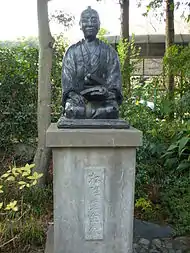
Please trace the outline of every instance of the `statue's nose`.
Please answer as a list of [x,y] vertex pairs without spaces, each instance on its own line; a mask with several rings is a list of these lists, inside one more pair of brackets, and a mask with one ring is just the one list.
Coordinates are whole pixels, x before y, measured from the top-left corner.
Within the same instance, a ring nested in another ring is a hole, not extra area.
[[90,18],[87,23],[88,26],[92,26],[92,22]]

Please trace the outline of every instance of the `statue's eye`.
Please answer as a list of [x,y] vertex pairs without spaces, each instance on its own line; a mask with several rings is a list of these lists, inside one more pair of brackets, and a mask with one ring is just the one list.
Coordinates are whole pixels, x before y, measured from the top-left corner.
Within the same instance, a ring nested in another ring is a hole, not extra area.
[[95,17],[91,17],[87,18],[83,18],[82,21],[84,23],[86,23],[90,21],[94,23],[97,23],[97,18]]
[[91,20],[91,21],[95,23],[96,21],[97,23],[97,18],[96,17],[92,17]]
[[83,18],[82,21],[83,22],[88,22],[88,19],[87,18]]

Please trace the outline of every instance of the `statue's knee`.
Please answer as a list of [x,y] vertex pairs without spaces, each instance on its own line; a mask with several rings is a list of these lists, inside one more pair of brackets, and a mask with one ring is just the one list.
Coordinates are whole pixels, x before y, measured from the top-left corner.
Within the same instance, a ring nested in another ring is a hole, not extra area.
[[80,105],[81,106],[78,106],[68,102],[66,102],[65,109],[65,116],[68,118],[84,118],[85,114],[85,107]]
[[118,118],[119,114],[118,110],[117,109],[112,107],[113,108],[108,108],[107,113],[107,118],[114,119],[114,118]]
[[96,109],[94,115],[93,113],[92,118],[103,119],[113,119],[118,118],[119,114],[118,106],[117,103],[110,103],[103,106],[102,106]]
[[106,109],[107,118],[111,118],[109,119],[114,118],[118,118],[119,114],[118,106],[117,103],[112,103],[114,104],[107,105],[105,109]]

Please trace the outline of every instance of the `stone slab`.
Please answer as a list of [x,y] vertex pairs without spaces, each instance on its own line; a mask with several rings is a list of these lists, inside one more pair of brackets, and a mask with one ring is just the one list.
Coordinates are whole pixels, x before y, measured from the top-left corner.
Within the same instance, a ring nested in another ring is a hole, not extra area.
[[53,147],[57,148],[64,147],[100,147],[137,147],[142,145],[142,132],[132,127],[129,129],[58,129],[56,123],[52,123],[48,129],[46,135],[46,147]]
[[129,123],[121,119],[68,119],[64,117],[61,117],[58,122],[57,125],[57,127],[61,129],[64,128],[85,129],[83,128],[92,129],[129,129]]
[[87,148],[73,147],[75,148],[66,147],[64,148],[53,148],[54,178],[54,253],[116,253],[132,253],[133,227],[134,192],[135,180],[135,171],[136,147],[103,148],[95,147]]
[[[148,242],[152,242],[155,239],[159,240],[163,240],[167,243],[167,237],[169,242],[168,242],[166,246],[170,244],[172,245],[172,242],[170,242],[172,239],[175,231],[169,226],[165,226],[143,221],[138,219],[134,219],[134,228],[133,232],[134,232],[133,238],[134,252],[136,252],[135,250],[135,246],[139,243],[141,239],[148,240]],[[45,253],[53,253],[53,236],[54,238],[53,229],[53,225],[50,225],[48,231],[47,235],[46,248]],[[175,246],[177,240],[177,245],[178,244],[181,244],[179,242],[181,238],[177,238],[176,240],[174,237],[173,241]],[[189,239],[187,243],[187,248],[190,249],[190,241]],[[182,240],[187,240],[187,237]],[[174,246],[170,246],[171,249]],[[138,247],[140,246],[139,244]]]
[[168,238],[172,237],[174,233],[174,229],[171,227],[167,225],[160,225],[145,221],[140,220],[138,219],[134,219],[134,238],[138,239],[139,238],[144,238],[150,241],[154,239],[155,238]]
[[54,225],[52,224],[50,225],[49,225],[47,233],[47,236],[45,248],[45,253],[54,253]]

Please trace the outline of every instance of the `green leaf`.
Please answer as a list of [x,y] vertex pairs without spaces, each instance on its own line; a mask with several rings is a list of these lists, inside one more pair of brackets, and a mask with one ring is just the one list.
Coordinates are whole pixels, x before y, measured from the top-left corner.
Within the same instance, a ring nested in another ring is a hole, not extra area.
[[179,144],[179,153],[180,155],[182,148],[183,150],[186,144],[187,144],[190,139],[189,137],[182,137],[184,138],[180,139]]
[[151,6],[149,4],[147,7],[146,5],[147,11],[148,13],[151,9]]
[[6,178],[10,176],[10,173],[6,173],[2,175],[1,178]]
[[184,151],[188,150],[188,147],[186,147],[182,149],[179,153],[179,157],[182,157],[180,156],[184,154]]
[[174,149],[178,148],[178,145],[174,144],[171,144],[167,150],[168,151],[174,150]]
[[173,157],[175,153],[176,152],[170,152],[172,151],[168,152],[167,152],[160,157],[162,158],[166,158]]
[[26,185],[21,185],[19,188],[20,190],[24,188]]
[[16,171],[20,174],[22,174],[22,168],[16,168]]
[[21,185],[26,185],[26,182],[22,181],[19,181],[18,184]]
[[41,173],[34,172],[32,176],[28,176],[27,178],[31,180],[36,180],[42,177],[44,175]]
[[181,171],[188,170],[190,169],[190,162],[186,161],[182,161],[177,168],[177,170],[183,172]]
[[12,174],[16,177],[20,174],[17,172],[17,168],[14,167],[12,170]]
[[6,207],[5,210],[9,210],[18,211],[18,207],[15,205],[17,205],[17,201],[12,201],[14,202],[10,202]]
[[170,158],[166,160],[165,165],[167,167],[171,168],[177,166],[178,162],[178,160],[175,156],[174,158]]
[[37,184],[37,180],[34,180],[32,184],[32,185],[36,185]]
[[26,171],[22,173],[23,178],[24,177],[30,175],[30,171],[28,172],[27,173]]
[[3,188],[3,185],[0,185],[0,193],[3,193],[3,189],[2,191]]
[[15,181],[15,177],[14,176],[10,176],[5,180],[8,181]]

